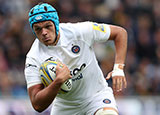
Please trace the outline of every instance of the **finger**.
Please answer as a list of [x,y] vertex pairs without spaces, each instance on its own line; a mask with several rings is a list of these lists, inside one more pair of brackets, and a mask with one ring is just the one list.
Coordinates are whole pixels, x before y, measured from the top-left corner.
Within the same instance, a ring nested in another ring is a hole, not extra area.
[[121,76],[119,79],[119,87],[118,91],[122,91],[123,83],[122,84],[123,81]]
[[123,84],[124,88],[127,88],[127,82],[125,77],[123,78],[123,82],[124,86]]
[[108,74],[106,78],[106,80],[110,79],[112,75],[112,72],[108,73]]
[[66,65],[64,64],[63,63],[59,61],[58,63],[57,61],[57,66],[61,68],[62,68]]
[[71,74],[69,78],[71,79],[72,78]]
[[120,81],[119,77],[116,77],[116,91],[119,92],[120,86]]
[[57,66],[60,66],[60,62],[57,62]]
[[123,83],[121,82],[123,82],[122,77],[118,76],[113,78],[115,82],[115,91],[117,92],[122,91],[123,87]]
[[56,74],[58,74],[60,72],[61,68],[60,67],[60,63],[57,63],[56,70]]
[[56,68],[56,69],[60,67],[60,63],[58,61]]
[[116,79],[114,78],[112,78],[112,86],[114,91],[116,91]]

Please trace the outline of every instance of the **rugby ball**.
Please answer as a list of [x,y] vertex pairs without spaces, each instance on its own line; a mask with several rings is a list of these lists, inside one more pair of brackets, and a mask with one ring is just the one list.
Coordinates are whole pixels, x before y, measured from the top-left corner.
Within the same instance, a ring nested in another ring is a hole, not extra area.
[[[55,61],[46,61],[42,63],[40,67],[39,72],[41,80],[45,87],[46,87],[52,82],[53,82],[56,77],[56,70],[57,62]],[[60,93],[61,93],[65,92],[63,93],[68,92],[72,89],[72,81],[73,80],[69,79],[67,80],[62,84]],[[61,67],[63,66],[61,65],[60,65]]]

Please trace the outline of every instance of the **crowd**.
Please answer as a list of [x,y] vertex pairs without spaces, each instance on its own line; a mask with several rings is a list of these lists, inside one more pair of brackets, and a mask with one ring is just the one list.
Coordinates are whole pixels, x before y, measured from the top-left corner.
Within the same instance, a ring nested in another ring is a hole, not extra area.
[[[160,95],[160,29],[160,9],[159,11],[160,4],[160,0],[93,0],[46,0],[44,1],[50,3],[59,11],[60,22],[69,22],[90,21],[119,25],[123,27],[127,30],[128,34],[128,46],[127,57],[125,67],[125,72],[128,82],[128,86],[126,90],[121,95]],[[0,0],[0,96],[27,96],[26,85],[24,75],[24,70],[25,56],[29,49],[35,37],[32,33],[28,21],[28,12],[30,8],[39,2],[42,2],[42,0]],[[112,42],[109,42],[101,44],[95,44],[95,51],[101,67],[105,76],[106,76],[108,72],[112,70],[112,68],[114,61],[114,48]],[[109,84],[111,84],[111,80],[108,80]]]

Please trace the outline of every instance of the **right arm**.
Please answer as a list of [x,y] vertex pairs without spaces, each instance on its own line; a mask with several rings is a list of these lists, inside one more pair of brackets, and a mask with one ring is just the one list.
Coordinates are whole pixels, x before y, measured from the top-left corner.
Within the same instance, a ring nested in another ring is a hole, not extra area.
[[44,88],[43,84],[39,84],[29,87],[28,90],[29,96],[33,107],[36,111],[41,112],[45,110],[53,101],[58,93],[59,89],[60,91],[61,86],[67,79],[71,78],[70,72],[66,65],[63,64],[63,65],[62,69],[58,64],[56,68],[56,78],[48,87]]

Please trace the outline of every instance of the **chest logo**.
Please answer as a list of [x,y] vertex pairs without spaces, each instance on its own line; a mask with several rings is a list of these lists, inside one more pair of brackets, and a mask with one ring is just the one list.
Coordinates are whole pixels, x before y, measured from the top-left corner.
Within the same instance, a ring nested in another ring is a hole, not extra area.
[[112,103],[111,102],[111,100],[109,99],[105,99],[104,98],[103,103],[108,104]]
[[75,53],[79,53],[80,51],[80,47],[78,45],[74,45],[71,49],[72,52]]

